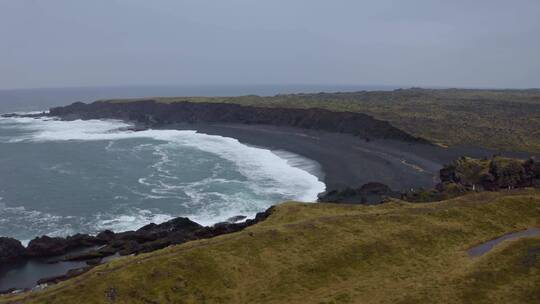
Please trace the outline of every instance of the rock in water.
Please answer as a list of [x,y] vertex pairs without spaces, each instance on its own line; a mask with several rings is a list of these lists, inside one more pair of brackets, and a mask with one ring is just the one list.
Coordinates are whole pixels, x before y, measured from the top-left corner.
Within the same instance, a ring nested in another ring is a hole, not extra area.
[[14,261],[25,257],[26,250],[18,240],[11,238],[4,237],[0,237],[0,263],[4,263]]
[[57,237],[41,236],[43,237],[38,237],[31,240],[28,246],[27,251],[27,255],[32,257],[60,255],[67,251],[67,245],[65,239]]
[[74,249],[88,247],[105,244],[107,241],[85,234],[77,234],[66,238],[45,236],[34,238],[36,239],[31,240],[25,253],[30,257],[37,257],[56,256],[64,254]]
[[239,215],[231,217],[226,220],[229,223],[236,223],[244,220],[248,217],[242,215]]
[[161,224],[156,224],[152,223],[145,226],[137,230],[137,232],[144,233],[144,232],[149,233],[172,232],[175,231],[192,232],[202,228],[202,226],[194,222],[187,218],[183,217],[179,217],[168,221]]

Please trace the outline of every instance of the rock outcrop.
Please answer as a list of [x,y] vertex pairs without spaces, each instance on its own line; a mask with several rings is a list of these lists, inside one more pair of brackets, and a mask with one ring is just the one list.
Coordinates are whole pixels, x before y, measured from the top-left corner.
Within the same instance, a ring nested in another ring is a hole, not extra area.
[[404,194],[404,199],[410,201],[416,202],[435,201],[442,200],[457,196],[474,191],[495,191],[529,187],[535,187],[540,188],[540,163],[532,159],[525,160],[495,156],[491,158],[477,159],[466,157],[462,157],[443,167],[440,171],[440,183],[436,185],[434,189],[410,191]]
[[11,238],[4,237],[0,237],[0,264],[7,263],[18,260],[24,257],[25,253],[25,249],[22,245],[21,242],[15,239]]
[[479,190],[498,191],[496,190],[538,186],[540,179],[540,163],[535,161],[534,159],[524,160],[500,157],[494,157],[490,159],[476,159],[463,157],[440,169],[440,175],[441,183],[454,183],[470,189]]
[[257,107],[226,103],[200,103],[184,102],[162,103],[151,100],[141,100],[126,102],[112,102],[100,101],[89,104],[78,102],[68,106],[50,109],[50,115],[60,117],[64,119],[100,119],[104,118],[119,119],[137,122],[149,126],[163,126],[176,123],[218,123],[257,124],[294,127],[355,135],[364,139],[377,138],[392,139],[413,142],[422,142],[427,143],[427,141],[413,136],[392,126],[390,123],[376,119],[366,114],[349,112],[335,112],[317,108],[304,109]]
[[364,204],[368,205],[379,204],[390,198],[400,198],[402,193],[393,191],[385,184],[375,182],[371,182],[363,185],[357,188],[347,188],[340,190],[333,190],[319,195],[319,201],[322,202],[342,203],[359,204]]
[[30,241],[27,248],[26,247],[25,255],[29,257],[44,257],[61,255],[75,249],[105,244],[105,240],[99,239],[99,238],[84,234],[78,234],[65,238],[44,236],[36,238]]
[[[18,260],[35,258],[52,257],[52,262],[71,261],[86,261],[87,267],[71,270],[63,275],[40,279],[38,284],[53,284],[81,274],[101,263],[103,258],[114,255],[119,256],[148,252],[193,240],[208,238],[228,233],[237,232],[265,219],[273,212],[273,206],[264,212],[258,213],[254,219],[249,219],[242,222],[223,222],[210,227],[204,227],[186,218],[181,217],[159,224],[149,224],[135,231],[116,233],[109,230],[103,231],[95,236],[80,234],[64,238],[44,236],[33,239],[25,249],[20,242],[11,238],[0,237],[0,265]],[[86,249],[70,255],[74,249]],[[236,221],[243,217],[235,217]]]
[[171,245],[180,244],[188,241],[212,237],[220,235],[239,231],[265,219],[270,215],[273,209],[270,208],[264,212],[258,213],[254,219],[249,219],[243,222],[235,223],[226,222],[207,227],[202,226],[186,218],[180,217],[161,224],[149,224],[135,231],[131,231],[119,233],[114,233],[110,231],[104,231],[95,237],[107,241],[106,245],[98,249],[78,254],[65,257],[64,260],[85,260],[98,259],[115,254],[124,255],[135,254],[157,250]]

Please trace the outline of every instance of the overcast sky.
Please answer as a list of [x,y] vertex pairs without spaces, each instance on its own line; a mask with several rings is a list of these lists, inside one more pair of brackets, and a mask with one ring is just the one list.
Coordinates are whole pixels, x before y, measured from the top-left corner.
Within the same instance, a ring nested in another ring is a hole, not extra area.
[[424,0],[372,0],[213,0],[0,0],[0,89],[47,87],[116,85],[265,84],[354,84],[487,87],[540,87],[540,0]]

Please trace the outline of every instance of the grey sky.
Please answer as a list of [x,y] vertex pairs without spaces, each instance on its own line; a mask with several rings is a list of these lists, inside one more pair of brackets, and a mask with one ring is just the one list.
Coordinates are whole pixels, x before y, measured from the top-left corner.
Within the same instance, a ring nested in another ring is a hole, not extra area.
[[540,0],[471,0],[467,1],[343,0],[213,0],[0,0],[0,89],[19,88],[109,85],[158,84],[364,84],[511,87],[540,87]]

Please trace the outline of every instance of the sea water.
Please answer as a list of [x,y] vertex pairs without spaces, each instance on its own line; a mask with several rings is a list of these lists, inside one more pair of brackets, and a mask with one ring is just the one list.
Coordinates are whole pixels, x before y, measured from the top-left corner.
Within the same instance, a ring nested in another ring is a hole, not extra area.
[[0,118],[0,236],[13,237],[26,242],[39,235],[65,236],[77,233],[94,234],[107,228],[116,232],[136,229],[151,222],[158,223],[180,216],[187,217],[203,225],[210,225],[237,215],[252,217],[272,205],[287,200],[314,201],[318,193],[325,190],[325,186],[318,176],[316,163],[293,154],[245,145],[232,138],[203,134],[187,130],[158,130],[130,131],[128,123],[115,120],[62,121],[53,117],[40,118]]

